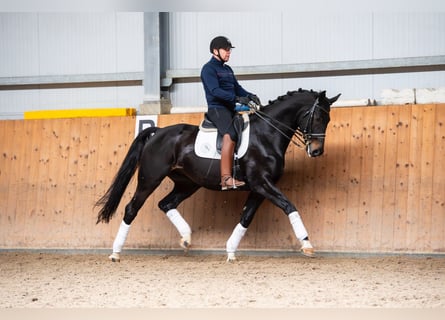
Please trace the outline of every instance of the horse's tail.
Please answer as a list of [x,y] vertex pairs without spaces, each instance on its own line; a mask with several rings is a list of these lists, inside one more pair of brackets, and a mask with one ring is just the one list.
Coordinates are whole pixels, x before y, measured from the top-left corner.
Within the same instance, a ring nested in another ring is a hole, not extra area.
[[116,211],[125,190],[139,165],[139,161],[142,153],[143,148],[148,138],[154,134],[157,131],[158,127],[149,127],[141,132],[135,139],[130,147],[124,160],[107,192],[96,202],[95,206],[102,206],[98,214],[96,223],[103,222],[108,223]]

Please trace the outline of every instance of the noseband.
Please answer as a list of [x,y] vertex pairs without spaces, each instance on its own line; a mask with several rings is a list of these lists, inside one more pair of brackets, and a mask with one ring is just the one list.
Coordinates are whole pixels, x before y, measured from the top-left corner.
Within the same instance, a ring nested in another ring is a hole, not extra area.
[[[315,111],[318,108],[327,114],[330,114],[326,109],[319,105],[319,100],[317,97],[311,108],[303,114],[303,119],[307,117],[306,125],[303,130],[299,125],[296,130],[295,130],[277,120],[272,118],[266,114],[258,110],[254,110],[255,115],[256,114],[263,120],[275,129],[282,135],[287,138],[295,145],[300,148],[305,149],[307,145],[309,145],[311,140],[314,138],[320,139],[324,139],[326,135],[325,133],[316,133],[312,132],[312,125],[314,117]],[[278,125],[283,127],[288,130],[293,132],[292,136],[288,135],[279,128],[272,123],[273,121]],[[299,141],[295,141],[294,137],[295,138]]]

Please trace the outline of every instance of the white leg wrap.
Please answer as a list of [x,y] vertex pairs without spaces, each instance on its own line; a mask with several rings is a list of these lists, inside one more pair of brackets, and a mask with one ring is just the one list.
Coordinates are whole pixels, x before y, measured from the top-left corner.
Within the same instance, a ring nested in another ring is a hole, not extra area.
[[178,210],[174,209],[170,209],[166,214],[169,219],[176,228],[181,236],[184,238],[190,238],[191,232],[191,228],[181,215]]
[[306,238],[308,234],[304,226],[300,216],[298,212],[294,211],[288,215],[291,224],[295,234],[297,238],[301,241]]
[[235,253],[241,240],[245,234],[248,228],[244,228],[239,222],[234,229],[231,235],[226,244],[226,249],[227,253]]
[[113,244],[113,253],[120,253],[125,242],[130,228],[130,225],[127,225],[123,220],[120,225],[119,229]]

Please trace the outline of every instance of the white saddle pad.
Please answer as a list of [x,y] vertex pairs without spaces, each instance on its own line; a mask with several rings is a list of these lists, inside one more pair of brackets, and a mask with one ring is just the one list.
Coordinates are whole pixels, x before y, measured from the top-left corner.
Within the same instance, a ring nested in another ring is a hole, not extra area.
[[[204,131],[200,129],[198,132],[195,142],[194,149],[197,156],[205,158],[216,159],[221,159],[221,156],[218,152],[216,148],[217,132],[216,130],[212,131]],[[248,148],[249,140],[250,127],[248,114],[244,113],[243,117],[245,124],[245,128],[242,133],[242,140],[237,152],[235,151],[238,158],[242,158],[245,154]]]

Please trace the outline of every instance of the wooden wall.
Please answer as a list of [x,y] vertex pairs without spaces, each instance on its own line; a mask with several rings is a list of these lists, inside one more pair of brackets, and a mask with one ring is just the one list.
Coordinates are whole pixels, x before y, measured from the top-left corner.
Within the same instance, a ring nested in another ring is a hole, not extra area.
[[[279,185],[299,209],[316,249],[330,251],[445,253],[445,105],[406,105],[400,106],[337,108],[331,112],[332,119],[328,129],[325,153],[321,158],[309,159],[303,151],[291,145],[288,150],[285,174]],[[0,248],[110,248],[123,214],[123,209],[134,189],[134,180],[130,185],[115,217],[110,224],[95,225],[97,210],[92,206],[108,187],[134,137],[135,117],[130,117],[0,121]],[[224,249],[226,240],[239,219],[246,193],[199,191],[178,208],[193,228],[193,247],[197,249]],[[148,199],[132,226],[126,248],[178,249],[179,235],[156,205],[172,186],[171,181],[165,180],[158,190]],[[286,215],[266,201],[261,207],[241,244],[239,249],[293,250],[298,247]],[[179,122],[198,123],[203,114],[159,115],[158,126],[164,126]]]

